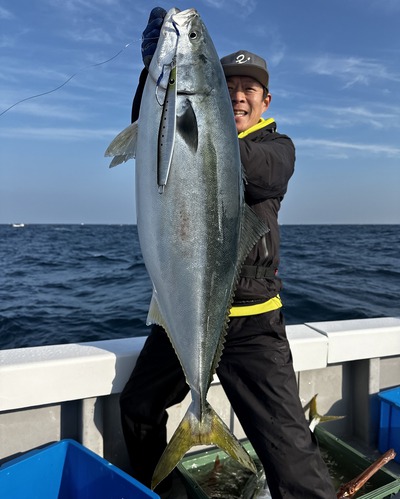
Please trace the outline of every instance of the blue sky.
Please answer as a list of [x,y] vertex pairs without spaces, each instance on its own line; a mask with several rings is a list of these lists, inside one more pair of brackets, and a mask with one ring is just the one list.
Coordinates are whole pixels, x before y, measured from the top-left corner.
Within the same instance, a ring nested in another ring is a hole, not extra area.
[[[129,123],[131,102],[141,68],[140,39],[152,6],[197,8],[209,31],[220,56],[244,48],[267,58],[270,71],[272,101],[268,114],[276,119],[279,131],[291,136],[297,148],[296,171],[283,204],[279,221],[283,224],[342,223],[400,223],[400,37],[399,33],[400,1],[394,0],[340,0],[332,2],[322,0],[273,2],[265,0],[218,0],[159,2],[153,3],[143,0],[0,0],[0,113],[20,100],[54,89],[76,74],[68,83],[55,92],[22,102],[0,116],[0,223],[135,223],[134,161],[110,170],[103,152],[115,135]],[[106,64],[93,66],[118,55]]]

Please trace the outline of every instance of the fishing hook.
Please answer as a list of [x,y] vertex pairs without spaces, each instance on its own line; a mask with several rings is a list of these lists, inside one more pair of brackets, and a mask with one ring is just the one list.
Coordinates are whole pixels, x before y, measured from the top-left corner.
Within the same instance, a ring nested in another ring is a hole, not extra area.
[[176,41],[175,52],[170,64],[165,64],[163,65],[161,73],[158,78],[156,83],[155,94],[157,103],[162,107],[164,103],[160,101],[158,94],[158,89],[161,82],[164,76],[164,71],[166,67],[170,67],[169,75],[176,66],[176,56],[178,44],[178,40],[180,36],[180,33],[176,24],[174,20],[172,20],[172,24],[175,30],[177,36]]
[[[162,71],[160,75],[157,80],[155,91],[156,100],[158,104],[162,107],[164,105],[164,101],[161,101],[159,97],[158,90],[160,84],[164,76],[165,68],[169,68],[169,75],[170,75],[172,71],[176,66],[175,61],[175,57],[174,57],[170,64],[164,64],[162,68]],[[170,79],[168,76],[168,81],[167,88],[170,83]]]

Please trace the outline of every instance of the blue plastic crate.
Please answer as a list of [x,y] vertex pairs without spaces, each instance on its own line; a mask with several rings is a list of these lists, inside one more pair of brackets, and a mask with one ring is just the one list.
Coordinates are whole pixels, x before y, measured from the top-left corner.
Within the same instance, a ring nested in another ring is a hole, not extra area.
[[159,496],[118,468],[75,441],[66,439],[39,450],[34,450],[8,462],[0,467],[0,498],[15,499],[135,499],[159,498]]
[[392,447],[396,452],[396,456],[394,460],[400,463],[400,386],[389,390],[383,391],[379,393],[380,403],[380,417],[379,440],[378,447],[380,452],[383,453]]

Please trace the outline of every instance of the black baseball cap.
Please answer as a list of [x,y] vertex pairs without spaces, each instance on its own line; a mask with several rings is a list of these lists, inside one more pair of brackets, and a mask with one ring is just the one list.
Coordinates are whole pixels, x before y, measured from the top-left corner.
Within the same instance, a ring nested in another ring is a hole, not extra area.
[[269,82],[269,75],[266,62],[264,59],[252,53],[245,50],[242,50],[226,56],[220,60],[225,76],[248,76],[257,80],[263,87],[268,88]]

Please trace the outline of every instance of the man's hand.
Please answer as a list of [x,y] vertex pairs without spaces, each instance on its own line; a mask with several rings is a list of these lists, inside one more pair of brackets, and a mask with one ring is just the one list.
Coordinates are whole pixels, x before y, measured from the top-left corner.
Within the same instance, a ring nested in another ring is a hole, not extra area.
[[142,43],[141,47],[143,63],[148,70],[152,58],[155,52],[164,18],[166,14],[166,12],[163,8],[159,7],[155,7],[151,12],[149,18],[147,26],[143,32],[142,37]]

